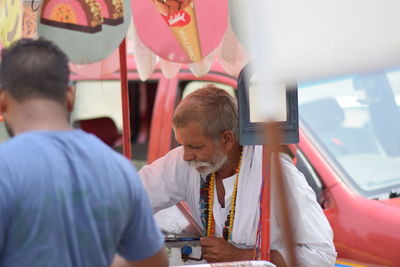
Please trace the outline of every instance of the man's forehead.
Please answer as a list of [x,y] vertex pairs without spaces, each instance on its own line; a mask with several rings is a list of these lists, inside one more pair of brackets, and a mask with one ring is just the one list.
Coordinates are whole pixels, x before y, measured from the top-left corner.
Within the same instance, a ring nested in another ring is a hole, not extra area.
[[176,131],[184,133],[196,132],[200,132],[201,134],[201,126],[200,122],[193,120],[191,121],[190,121],[183,126],[179,127],[176,127]]
[[204,136],[199,122],[195,121],[192,121],[182,127],[175,127],[174,130],[175,136],[178,142],[182,144],[182,142],[194,142],[206,139]]

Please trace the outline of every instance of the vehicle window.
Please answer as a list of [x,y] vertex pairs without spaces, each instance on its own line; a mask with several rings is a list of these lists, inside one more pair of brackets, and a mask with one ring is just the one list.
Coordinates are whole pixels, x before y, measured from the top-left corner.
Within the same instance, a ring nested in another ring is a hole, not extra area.
[[[121,87],[119,80],[96,81],[86,81],[84,80],[75,82],[76,90],[76,97],[74,109],[71,115],[71,123],[75,126],[94,134],[117,151],[122,152],[122,131],[123,127],[122,116]],[[158,81],[149,81],[143,82],[136,80],[131,80],[128,82],[129,94],[131,130],[132,154],[132,160],[138,170],[147,163],[148,142],[149,138],[151,119]]]
[[114,81],[76,81],[76,95],[74,109],[70,116],[73,123],[80,120],[104,117],[108,117],[112,119],[120,132],[122,129],[122,116],[121,93],[121,87],[119,79]]
[[400,139],[397,135],[400,131],[400,71],[385,72],[366,76],[355,76],[312,84],[304,84],[299,87],[299,111],[301,127],[305,127],[310,135],[326,153],[327,157],[344,173],[345,180],[357,189],[362,195],[370,197],[389,192],[393,189],[400,187],[400,174],[398,170],[400,163]]

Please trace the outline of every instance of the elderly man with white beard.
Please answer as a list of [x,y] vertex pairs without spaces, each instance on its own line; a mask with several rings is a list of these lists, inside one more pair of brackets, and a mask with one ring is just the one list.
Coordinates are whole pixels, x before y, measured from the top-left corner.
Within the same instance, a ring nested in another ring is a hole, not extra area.
[[[223,90],[209,85],[190,94],[180,102],[174,114],[173,125],[176,139],[181,145],[151,164],[143,167],[139,174],[149,194],[155,212],[174,205],[180,201],[186,201],[194,218],[203,228],[204,236],[201,240],[203,258],[210,262],[220,262],[250,260],[254,259],[257,231],[260,219],[259,208],[259,199],[262,180],[262,146],[241,146],[238,141],[238,116],[236,100]],[[281,162],[283,174],[286,183],[291,214],[295,227],[294,231],[296,246],[296,255],[300,266],[334,266],[336,257],[331,228],[320,206],[316,201],[314,192],[308,185],[304,177],[293,164],[282,157]],[[288,250],[284,243],[277,204],[277,195],[274,182],[271,188],[271,262],[278,266],[288,266]]]

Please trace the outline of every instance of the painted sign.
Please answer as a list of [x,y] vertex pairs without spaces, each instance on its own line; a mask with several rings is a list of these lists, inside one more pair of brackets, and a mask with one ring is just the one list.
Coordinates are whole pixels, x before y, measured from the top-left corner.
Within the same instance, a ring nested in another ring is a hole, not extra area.
[[124,5],[122,0],[43,0],[40,23],[52,26],[90,33],[94,33],[102,30],[102,24],[115,25],[123,23],[123,19]]
[[90,64],[104,59],[110,56],[118,47],[124,38],[131,22],[130,4],[130,0],[44,0],[40,14],[40,18],[37,25],[39,35],[56,43],[68,56],[71,62],[77,64]]
[[167,24],[169,28],[183,49],[190,60],[194,62],[198,61],[202,59],[201,50],[199,40],[196,20],[196,16],[194,8],[194,4],[192,0],[171,0],[167,1],[159,0],[152,0],[153,6],[155,7]]
[[193,0],[132,0],[132,10],[136,32],[141,41],[153,52],[165,60],[180,63],[190,63],[200,61],[209,55],[220,44],[225,32],[227,28],[228,16],[228,0],[211,1]]
[[20,39],[22,35],[22,0],[0,0],[0,46],[6,47],[16,40]]
[[31,3],[24,3],[23,12],[22,33],[22,37],[25,38],[30,38],[34,39],[37,38],[37,31],[36,24],[37,16],[38,12],[33,10],[32,11]]

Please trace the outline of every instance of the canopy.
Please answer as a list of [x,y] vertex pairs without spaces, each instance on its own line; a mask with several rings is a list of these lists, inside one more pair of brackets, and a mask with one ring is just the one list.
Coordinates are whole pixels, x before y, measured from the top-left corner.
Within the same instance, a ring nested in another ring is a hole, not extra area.
[[[269,75],[279,80],[309,80],[356,72],[367,72],[399,65],[400,35],[397,33],[400,25],[400,17],[397,13],[400,7],[400,2],[394,0],[380,1],[372,0],[336,1],[322,4],[319,0],[284,1],[260,0],[224,0],[214,1],[192,0],[121,0],[117,1],[101,0],[88,1],[97,7],[98,15],[87,13],[87,4],[82,0],[45,0],[33,2],[33,7],[42,7],[35,13],[31,12],[31,2],[25,2],[23,11],[22,0],[0,0],[0,45],[7,46],[15,39],[34,36],[34,14],[37,16],[39,35],[51,39],[64,48],[72,61],[76,64],[85,64],[85,66],[74,66],[72,70],[100,77],[117,69],[114,52],[127,33],[128,38],[127,50],[135,55],[136,65],[142,80],[147,79],[158,63],[165,76],[172,77],[178,72],[182,64],[188,64],[195,76],[202,76],[208,72],[212,63],[218,61],[228,74],[236,76],[250,58],[248,51],[268,69]],[[88,22],[91,18],[93,24],[98,19],[97,30],[88,30]],[[99,62],[96,71],[85,73],[85,69],[92,68],[89,63]],[[64,17],[56,14],[73,14]],[[109,16],[116,16],[113,21]]]

